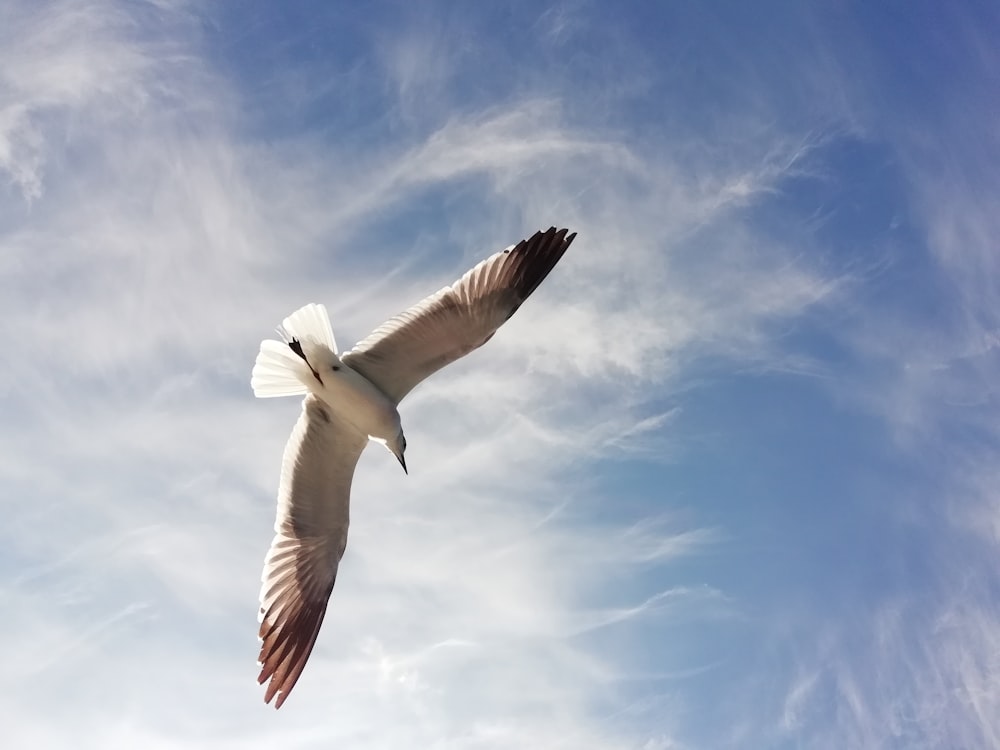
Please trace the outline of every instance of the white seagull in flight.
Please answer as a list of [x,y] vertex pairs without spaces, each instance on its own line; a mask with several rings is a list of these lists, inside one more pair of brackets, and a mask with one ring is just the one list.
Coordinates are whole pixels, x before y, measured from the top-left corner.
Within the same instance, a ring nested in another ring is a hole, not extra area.
[[358,459],[370,439],[385,445],[406,471],[405,454],[406,443],[397,406],[406,394],[426,377],[484,344],[549,274],[576,236],[552,227],[485,259],[456,281],[383,324],[345,355],[339,357],[325,306],[310,303],[285,319],[278,331],[284,341],[263,340],[252,374],[251,386],[257,398],[304,395],[302,412],[285,447],[279,484],[275,536],[265,559],[260,597],[260,683],[268,682],[264,701],[280,707],[297,681],[315,644],[346,546],[351,482]]

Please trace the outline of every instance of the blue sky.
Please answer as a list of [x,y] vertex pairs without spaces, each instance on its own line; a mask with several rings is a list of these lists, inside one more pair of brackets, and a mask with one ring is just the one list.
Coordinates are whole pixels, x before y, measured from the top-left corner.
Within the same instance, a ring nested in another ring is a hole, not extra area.
[[[11,0],[0,24],[0,303],[7,349],[0,375],[0,588],[5,598],[2,712],[8,742],[33,747],[558,748],[966,748],[1000,746],[1000,215],[999,13],[994,3],[526,3],[485,4],[100,2]],[[553,224],[580,234],[549,280],[485,348],[426,382],[402,403],[410,476],[384,450],[365,451],[355,480],[351,538],[320,640],[296,691],[279,713],[264,707],[255,669],[258,575],[270,540],[281,451],[299,409],[292,400],[254,401],[248,379],[259,341],[288,313],[310,300],[327,304],[342,348],[501,247]]]

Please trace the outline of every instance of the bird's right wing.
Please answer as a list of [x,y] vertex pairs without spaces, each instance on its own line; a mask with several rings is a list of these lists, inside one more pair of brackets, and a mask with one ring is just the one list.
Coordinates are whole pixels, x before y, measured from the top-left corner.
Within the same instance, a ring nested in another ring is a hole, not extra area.
[[363,375],[397,403],[416,385],[431,374],[484,344],[513,314],[548,274],[566,251],[576,235],[552,227],[491,256],[478,264],[453,284],[444,288],[383,324],[342,357],[343,362]]
[[277,695],[275,707],[280,707],[297,681],[314,646],[334,584],[339,563],[346,547],[349,518],[349,498],[354,469],[369,438],[349,423],[339,418],[314,394],[304,398],[302,413],[293,430],[285,449],[279,486],[275,537],[265,560],[260,597],[260,683],[270,680],[264,697],[268,703]]

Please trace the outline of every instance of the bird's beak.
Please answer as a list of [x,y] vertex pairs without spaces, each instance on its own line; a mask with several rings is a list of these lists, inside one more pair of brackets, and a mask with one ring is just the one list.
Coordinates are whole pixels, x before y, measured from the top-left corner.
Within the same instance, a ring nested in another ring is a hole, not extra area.
[[405,459],[403,454],[398,454],[397,458],[403,469],[404,473],[408,475]]

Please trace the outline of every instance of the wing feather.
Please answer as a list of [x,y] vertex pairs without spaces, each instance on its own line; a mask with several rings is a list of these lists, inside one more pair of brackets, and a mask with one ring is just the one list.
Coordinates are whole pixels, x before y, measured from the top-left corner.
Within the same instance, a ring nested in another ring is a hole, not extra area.
[[549,273],[577,235],[553,227],[491,256],[474,267],[453,284],[444,288],[381,325],[343,357],[343,361],[366,377],[397,403],[414,387],[429,375],[483,345],[513,314]]
[[269,703],[277,696],[275,707],[280,707],[299,678],[316,641],[346,545],[349,517],[350,489],[355,466],[369,438],[338,417],[318,398],[311,394],[303,400],[303,409],[285,448],[279,487],[275,536],[265,560],[260,598],[260,684],[269,680],[264,699]]

